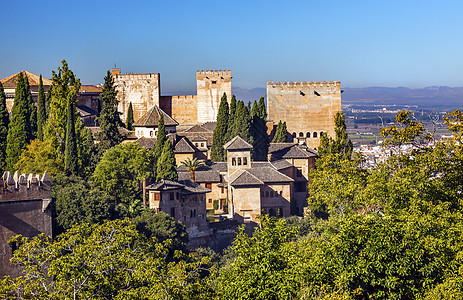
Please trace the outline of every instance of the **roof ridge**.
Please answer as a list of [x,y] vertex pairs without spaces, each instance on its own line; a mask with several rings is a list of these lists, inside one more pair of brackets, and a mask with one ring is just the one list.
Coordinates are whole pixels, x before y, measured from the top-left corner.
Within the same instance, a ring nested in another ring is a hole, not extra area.
[[143,125],[146,125],[152,114],[154,110],[155,108],[156,110],[156,105],[154,105],[153,108],[148,111],[149,113],[149,114],[145,121]]

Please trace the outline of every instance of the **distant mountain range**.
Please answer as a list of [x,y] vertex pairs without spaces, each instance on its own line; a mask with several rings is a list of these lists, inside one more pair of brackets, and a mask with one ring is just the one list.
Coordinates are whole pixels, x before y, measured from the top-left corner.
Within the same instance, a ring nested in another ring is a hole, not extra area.
[[[421,88],[393,87],[377,87],[355,88],[343,88],[342,99],[342,104],[363,105],[417,105],[420,107],[463,107],[463,87],[432,86]],[[266,97],[266,88],[260,88],[246,89],[238,87],[233,87],[232,91],[235,95],[237,99],[248,101],[258,100],[261,96]]]

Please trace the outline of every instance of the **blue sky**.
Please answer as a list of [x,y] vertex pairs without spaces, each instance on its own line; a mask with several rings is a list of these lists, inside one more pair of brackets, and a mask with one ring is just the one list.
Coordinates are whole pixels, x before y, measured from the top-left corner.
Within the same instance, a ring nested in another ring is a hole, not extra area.
[[463,86],[463,1],[285,1],[92,1],[2,1],[0,60],[0,79],[24,69],[50,78],[52,70],[57,69],[63,57],[84,84],[102,83],[105,72],[115,64],[125,73],[161,72],[162,93],[177,91],[195,91],[195,71],[199,69],[232,69],[233,85],[245,88],[264,87],[267,81],[307,81],[340,80],[344,87],[389,86],[421,87],[434,85]]

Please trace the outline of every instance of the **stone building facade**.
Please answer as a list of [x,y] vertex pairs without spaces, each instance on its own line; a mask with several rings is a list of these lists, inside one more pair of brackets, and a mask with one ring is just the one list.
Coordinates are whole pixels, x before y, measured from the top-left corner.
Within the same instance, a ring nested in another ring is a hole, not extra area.
[[273,121],[276,125],[280,120],[286,122],[288,132],[291,134],[294,142],[305,142],[310,148],[318,148],[320,141],[320,133],[327,132],[329,136],[334,136],[334,118],[337,112],[341,112],[341,86],[339,81],[307,82],[273,82],[269,81],[267,84],[267,101],[268,119]]
[[206,194],[211,191],[203,187],[196,183],[189,180],[184,180],[177,182],[165,179],[163,179],[156,183],[151,185],[146,188],[149,194],[149,208],[153,209],[157,212],[162,211],[168,214],[177,221],[181,221],[185,226],[189,234],[189,242],[187,246],[191,248],[208,245],[210,243],[211,235],[206,217]]
[[230,102],[231,98],[231,70],[201,70],[196,72],[197,91],[197,95],[161,96],[160,85],[160,73],[132,74],[121,74],[119,68],[113,68],[111,71],[115,84],[118,95],[119,104],[118,109],[121,114],[122,122],[126,121],[128,106],[132,103],[134,118],[135,121],[148,111],[152,106],[157,105],[179,123],[183,125],[193,125],[208,122],[215,122],[221,98],[225,92]]
[[9,243],[9,239],[14,236],[21,234],[25,237],[31,238],[41,233],[52,236],[52,221],[50,187],[50,178],[46,172],[42,176],[30,174],[28,175],[24,174],[20,175],[17,171],[13,176],[10,172],[5,172],[2,177],[2,183],[3,188],[0,194],[0,278],[6,275],[15,277],[21,275],[21,270],[18,266],[11,263],[10,260],[18,246],[17,244]]

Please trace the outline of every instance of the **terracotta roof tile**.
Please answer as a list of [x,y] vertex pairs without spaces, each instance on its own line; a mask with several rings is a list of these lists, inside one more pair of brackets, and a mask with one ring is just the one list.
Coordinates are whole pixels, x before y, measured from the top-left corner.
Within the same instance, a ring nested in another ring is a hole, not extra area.
[[91,85],[81,85],[79,92],[80,93],[101,93],[103,91],[102,87],[99,87]]
[[162,113],[164,120],[165,127],[166,126],[177,126],[178,122],[173,119],[156,105],[155,105],[149,110],[133,124],[133,126],[148,127],[157,127],[159,123],[159,120]]
[[228,180],[231,185],[234,186],[257,185],[264,185],[264,182],[262,181],[254,175],[249,172],[249,170],[242,169],[237,171],[230,176]]
[[139,144],[141,146],[149,149],[153,148],[156,142],[156,138],[152,138],[140,137],[142,138],[138,138],[135,142]]
[[[5,88],[7,87],[11,88],[12,87],[16,87],[19,74],[21,73],[24,75],[22,76],[26,75],[29,81],[29,85],[32,86],[38,86],[39,84],[39,80],[40,76],[34,74],[27,71],[22,71],[15,74],[0,80]],[[49,79],[42,77],[43,82],[44,86],[51,86],[53,82]]]
[[174,152],[177,153],[194,153],[198,151],[199,151],[187,138],[183,137],[175,146]]
[[252,145],[251,145],[239,136],[236,136],[222,147],[227,150],[238,150],[243,149],[243,150],[252,148]]

